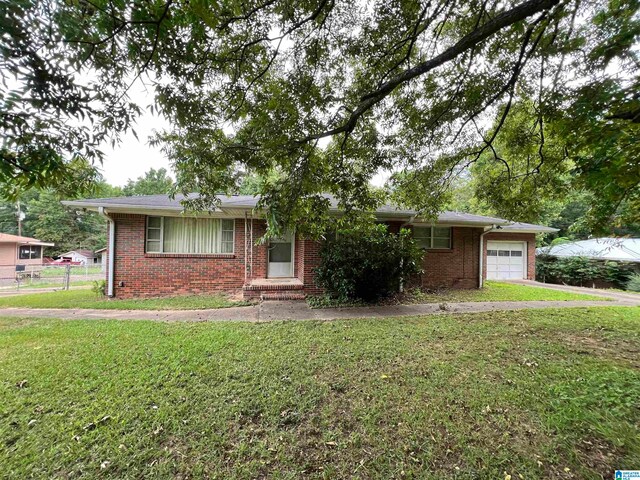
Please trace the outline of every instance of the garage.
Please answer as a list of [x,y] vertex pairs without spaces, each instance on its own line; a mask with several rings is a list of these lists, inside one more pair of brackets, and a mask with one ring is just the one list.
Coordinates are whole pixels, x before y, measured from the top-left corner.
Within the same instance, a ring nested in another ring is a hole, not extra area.
[[526,265],[525,261],[526,255],[526,242],[487,241],[487,279],[491,280],[510,279],[521,279],[526,278]]

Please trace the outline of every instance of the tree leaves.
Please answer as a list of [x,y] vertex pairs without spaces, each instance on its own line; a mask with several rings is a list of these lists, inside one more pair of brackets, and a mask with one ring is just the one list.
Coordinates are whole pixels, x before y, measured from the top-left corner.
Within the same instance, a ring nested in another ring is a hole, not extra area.
[[[97,144],[128,129],[140,109],[126,97],[131,84],[142,79],[154,86],[157,110],[174,125],[154,138],[174,164],[179,192],[201,194],[189,207],[210,210],[218,193],[238,190],[239,172],[271,178],[258,188],[275,231],[305,222],[316,232],[327,217],[327,207],[318,193],[334,193],[345,211],[369,209],[383,200],[367,183],[381,171],[399,172],[393,183],[397,200],[430,216],[442,208],[452,181],[474,162],[490,164],[486,187],[503,177],[502,169],[512,161],[493,151],[498,147],[517,157],[513,162],[522,164],[535,149],[553,158],[554,134],[566,143],[565,160],[545,163],[519,188],[512,182],[502,191],[504,200],[521,207],[512,212],[532,220],[541,209],[528,205],[546,181],[554,195],[562,194],[568,169],[582,188],[606,192],[592,219],[601,223],[624,201],[636,204],[635,131],[612,119],[636,118],[638,16],[638,2],[515,0],[491,4],[478,0],[461,3],[442,0],[434,2],[380,1],[360,5],[338,0],[245,0],[181,2],[101,2],[97,4],[6,0],[8,34],[0,43],[0,53],[21,84],[3,91],[4,130],[9,133],[0,176],[0,185],[65,185],[64,179],[78,179],[76,172],[64,170],[72,158],[86,158],[90,167],[101,159]],[[539,133],[526,137],[516,131],[529,122]],[[499,138],[503,126],[508,139],[528,140],[529,148]],[[14,94],[27,86],[37,93],[32,97]],[[18,114],[23,105],[33,114],[22,119]],[[527,112],[510,107],[532,102]],[[81,123],[82,117],[95,120],[91,127]],[[17,47],[25,60],[12,56]]]

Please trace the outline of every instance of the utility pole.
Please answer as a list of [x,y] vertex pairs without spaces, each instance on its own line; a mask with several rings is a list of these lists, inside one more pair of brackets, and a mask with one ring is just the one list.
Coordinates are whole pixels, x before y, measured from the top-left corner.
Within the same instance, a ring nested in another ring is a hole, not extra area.
[[18,229],[18,236],[22,236],[22,215],[20,202],[21,201],[17,200],[17,209]]

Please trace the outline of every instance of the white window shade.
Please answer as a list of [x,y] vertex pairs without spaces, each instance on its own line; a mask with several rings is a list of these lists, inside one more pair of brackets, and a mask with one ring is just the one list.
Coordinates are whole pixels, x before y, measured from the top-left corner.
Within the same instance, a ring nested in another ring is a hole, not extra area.
[[221,253],[234,253],[234,220],[201,218],[161,217],[148,217],[147,226],[147,252],[154,253],[212,254]]

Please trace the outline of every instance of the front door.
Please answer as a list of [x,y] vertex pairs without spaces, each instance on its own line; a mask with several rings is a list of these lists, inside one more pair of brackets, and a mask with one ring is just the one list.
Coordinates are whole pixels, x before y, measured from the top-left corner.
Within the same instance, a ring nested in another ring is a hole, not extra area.
[[281,238],[273,239],[270,242],[268,252],[268,268],[267,275],[269,278],[284,277],[293,277],[293,236],[289,234]]

